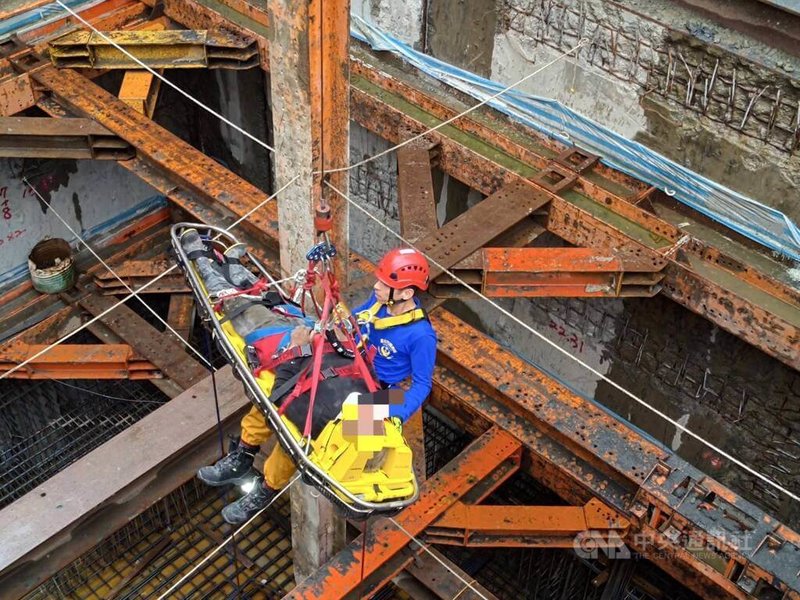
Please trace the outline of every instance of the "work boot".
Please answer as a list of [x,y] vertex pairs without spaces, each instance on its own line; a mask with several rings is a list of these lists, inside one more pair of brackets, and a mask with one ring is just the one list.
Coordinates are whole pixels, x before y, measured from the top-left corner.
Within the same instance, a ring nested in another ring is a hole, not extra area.
[[181,245],[186,253],[189,253],[197,251],[201,251],[205,249],[204,244],[198,232],[195,228],[188,228],[181,233],[180,238]]
[[222,511],[222,515],[225,521],[232,525],[239,525],[246,522],[271,502],[278,491],[268,487],[260,478],[249,492],[238,500],[226,506]]
[[213,465],[200,468],[197,473],[197,477],[205,484],[216,487],[232,484],[238,485],[247,481],[258,447],[254,447],[237,440],[231,446],[229,453]]
[[225,257],[231,260],[239,260],[246,255],[247,251],[247,246],[240,242],[236,242],[227,248],[224,253]]
[[[208,292],[213,295],[229,293],[239,291],[230,287],[248,288],[257,282],[258,278],[242,265],[237,263],[225,265],[225,269],[214,260],[205,256],[198,256],[194,261],[196,267]],[[181,233],[180,242],[184,250],[187,254],[198,251],[203,251],[207,248],[197,230],[193,228],[188,228]],[[246,247],[240,243],[236,243],[226,250],[226,255],[230,251],[232,257],[238,259],[246,253]]]

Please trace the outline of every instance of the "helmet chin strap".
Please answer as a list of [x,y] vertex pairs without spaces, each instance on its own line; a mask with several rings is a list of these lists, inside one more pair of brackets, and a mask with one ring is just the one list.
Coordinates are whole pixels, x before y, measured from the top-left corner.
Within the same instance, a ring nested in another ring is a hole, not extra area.
[[394,288],[390,288],[388,299],[386,303],[386,304],[389,308],[395,304],[394,293],[395,289]]

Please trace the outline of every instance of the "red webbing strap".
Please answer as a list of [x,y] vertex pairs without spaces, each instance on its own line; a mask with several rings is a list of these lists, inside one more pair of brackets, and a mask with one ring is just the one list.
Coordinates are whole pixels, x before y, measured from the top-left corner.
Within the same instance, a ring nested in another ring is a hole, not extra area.
[[[313,418],[313,410],[320,377],[322,357],[324,353],[323,348],[325,337],[324,335],[318,335],[316,339],[312,341],[313,347],[313,362],[311,388],[308,408],[303,435],[305,437],[310,437]],[[329,317],[333,304],[333,299],[328,286],[324,285],[325,297],[320,323],[324,325]]]
[[276,356],[273,356],[270,360],[263,363],[256,369],[253,371],[255,376],[258,376],[263,370],[274,371],[275,367],[294,359],[310,356],[313,351],[308,344],[300,346],[294,346],[285,350]]
[[226,295],[219,300],[214,306],[214,310],[221,313],[223,301],[242,295],[248,294],[259,293],[265,290],[271,285],[264,279],[259,279],[254,285],[249,288],[240,290]]
[[313,410],[316,394],[320,379],[322,357],[324,353],[322,348],[324,341],[324,336],[320,335],[313,341],[314,350],[313,351],[313,364],[311,378],[311,383],[309,403],[303,435],[305,437],[309,436],[311,432],[311,428],[313,417]]
[[299,396],[310,388],[311,384],[306,372],[301,376],[298,380],[289,396],[287,396],[278,409],[278,414],[282,416],[291,403]]
[[[362,356],[357,347],[354,336],[345,330],[348,337],[348,341],[351,342],[354,352],[354,361],[356,366],[370,393],[377,391],[380,387],[374,379]],[[326,298],[331,297],[332,305],[339,301],[340,294],[339,286],[332,273],[328,273],[329,276],[323,279],[323,284],[325,288]]]

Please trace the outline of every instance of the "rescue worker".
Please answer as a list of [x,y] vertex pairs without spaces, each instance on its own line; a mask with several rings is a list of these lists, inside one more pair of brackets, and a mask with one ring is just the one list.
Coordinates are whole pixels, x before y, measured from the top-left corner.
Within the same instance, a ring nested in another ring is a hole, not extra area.
[[[389,416],[398,427],[418,410],[431,391],[437,340],[432,326],[420,304],[416,294],[428,288],[429,266],[423,254],[409,248],[397,248],[388,252],[380,261],[375,272],[376,280],[371,294],[365,303],[353,311],[370,346],[375,346],[374,370],[383,388],[396,388],[410,376],[410,387],[403,395],[403,402],[389,405]],[[212,487],[244,483],[260,446],[273,435],[262,413],[254,405],[241,422],[241,437],[228,454],[213,465],[201,468],[197,475],[200,480]],[[249,492],[223,509],[222,514],[227,523],[236,525],[245,522],[270,502],[277,492],[288,484],[296,469],[294,463],[277,443],[264,463],[264,478],[256,483]]]

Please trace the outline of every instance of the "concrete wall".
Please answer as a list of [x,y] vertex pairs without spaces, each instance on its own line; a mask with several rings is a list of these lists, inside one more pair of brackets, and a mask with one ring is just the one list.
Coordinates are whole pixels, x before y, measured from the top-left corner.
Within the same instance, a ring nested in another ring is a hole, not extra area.
[[661,22],[657,23],[604,0],[566,0],[535,2],[528,0],[499,0],[491,77],[507,84],[517,80],[541,64],[574,47],[581,37],[593,41],[591,48],[581,50],[577,60],[564,60],[522,86],[529,91],[555,98],[632,139],[638,140],[668,157],[731,188],[781,210],[800,223],[800,156],[788,152],[793,143],[799,94],[800,60],[739,34],[732,33],[665,0],[650,2],[644,12]]
[[65,161],[4,159],[0,163],[0,287],[27,276],[27,257],[34,245],[44,237],[61,237],[77,245],[74,237],[51,210],[23,183],[22,177],[26,177],[70,226],[86,240],[98,240],[102,235],[140,212],[151,210],[161,201],[158,192],[113,162],[63,160]]
[[426,7],[426,0],[405,0],[401,2],[381,0],[351,0],[351,13],[360,16],[366,20],[374,23],[386,31],[391,32],[394,36],[418,49],[423,48]]

